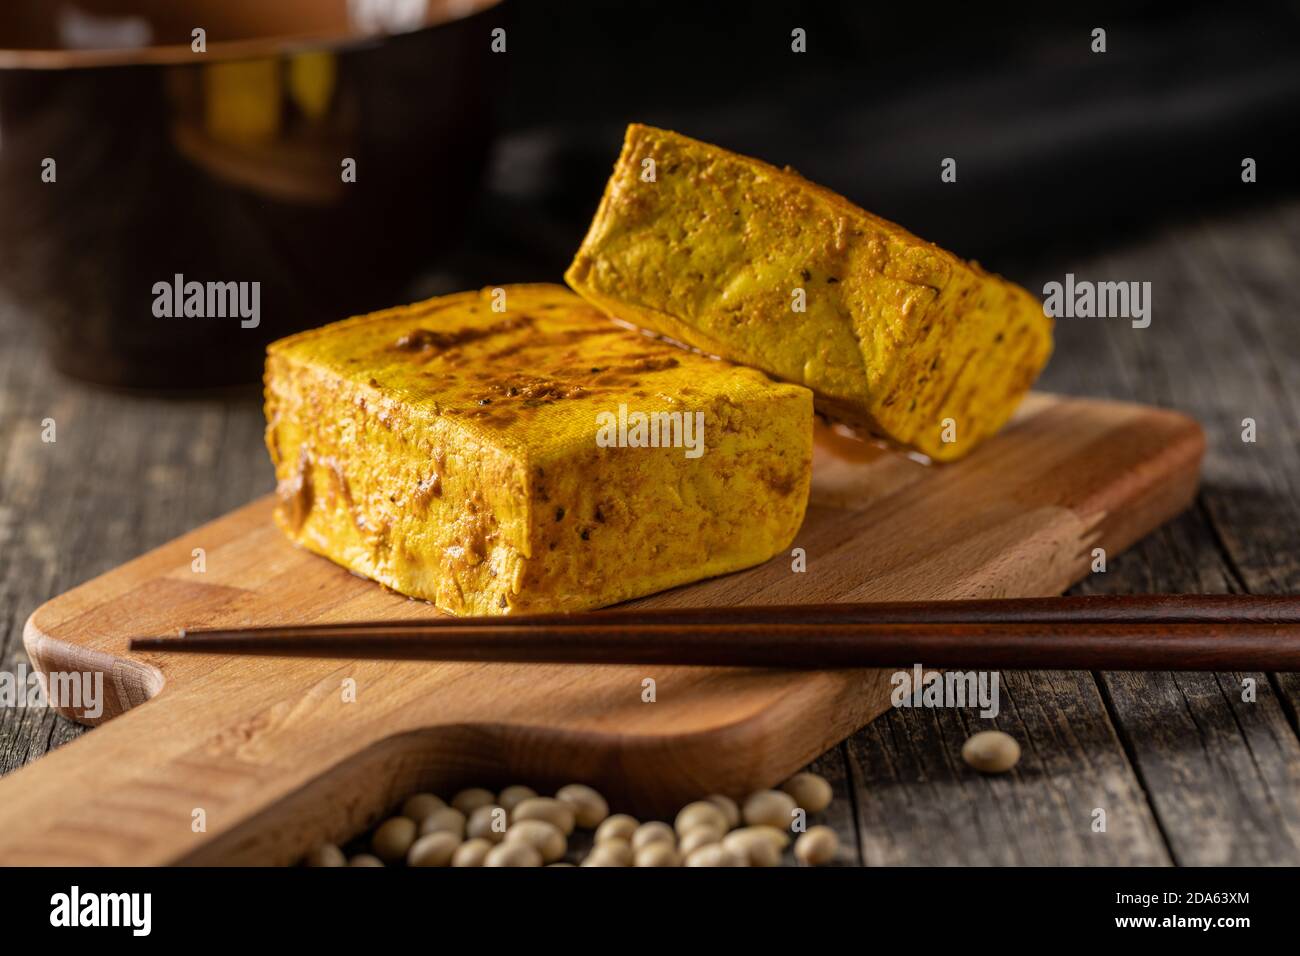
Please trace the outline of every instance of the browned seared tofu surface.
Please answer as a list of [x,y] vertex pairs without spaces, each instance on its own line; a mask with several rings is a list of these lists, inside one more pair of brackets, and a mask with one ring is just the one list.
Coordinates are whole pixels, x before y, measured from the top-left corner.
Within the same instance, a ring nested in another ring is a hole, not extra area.
[[942,461],[961,457],[1004,424],[1050,357],[1053,329],[1038,300],[1025,290],[919,238],[795,174],[670,131],[633,124],[587,236],[565,278],[574,290],[611,314],[684,343],[814,389],[819,411]]
[[602,606],[759,563],[788,547],[803,519],[810,481],[813,396],[802,386],[774,382],[761,372],[689,352],[619,325],[562,286],[528,285],[459,294],[347,320],[282,340],[270,346],[266,372],[267,439],[282,497],[276,520],[294,541],[364,576],[458,614],[560,611]]

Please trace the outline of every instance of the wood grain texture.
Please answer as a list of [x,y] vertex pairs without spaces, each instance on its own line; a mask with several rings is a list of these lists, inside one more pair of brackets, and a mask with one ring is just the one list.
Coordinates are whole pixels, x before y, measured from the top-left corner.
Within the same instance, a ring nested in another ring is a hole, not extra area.
[[[123,644],[132,635],[189,627],[424,616],[432,609],[376,587],[287,543],[269,520],[271,501],[264,498],[46,604],[31,617],[24,638],[29,655],[44,672],[105,672],[109,705],[97,732],[0,781],[0,860],[8,862],[289,862],[318,838],[342,839],[360,829],[410,790],[527,779],[544,785],[587,779],[633,811],[664,812],[703,792],[742,793],[776,783],[888,707],[888,671],[768,672],[705,668],[533,665],[254,659],[188,656],[129,658]],[[796,574],[785,559],[643,600],[665,606],[887,599],[929,599],[1058,593],[1086,573],[1094,546],[1116,553],[1184,507],[1194,493],[1202,442],[1199,427],[1182,416],[1149,408],[1038,395],[1008,430],[957,466],[915,467],[900,481],[894,456],[841,440],[819,448],[817,472],[834,476],[828,497],[816,483],[808,518],[795,544],[809,554],[808,573]],[[641,680],[657,680],[657,703],[641,701]],[[195,547],[206,552],[206,572],[190,569]],[[190,827],[196,809],[206,815],[206,833]],[[355,681],[356,702],[343,700],[344,682]]]
[[[1300,244],[1300,204],[1291,204],[1169,226],[1118,249],[1075,259],[1053,257],[1054,268],[1086,277],[1133,277],[1151,281],[1155,306],[1151,328],[1136,331],[1124,323],[1080,321],[1060,324],[1060,348],[1072,358],[1048,372],[1052,386],[1130,400],[1159,402],[1194,412],[1207,430],[1207,453],[1198,505],[1116,562],[1107,574],[1091,576],[1082,590],[1096,594],[1170,589],[1206,592],[1293,593],[1300,589],[1300,422],[1296,390],[1300,377],[1300,337],[1295,335],[1294,263]],[[1176,863],[1184,865],[1300,863],[1300,752],[1295,716],[1300,687],[1296,674],[1223,674],[1133,675],[1097,674],[1098,687]],[[1253,678],[1258,692],[1254,703],[1242,701],[1242,679]],[[1256,419],[1257,441],[1241,440],[1243,418]]]
[[[1024,865],[1048,860],[1061,865],[1104,864],[1159,865],[1168,861],[1160,831],[1105,715],[1098,692],[1087,672],[1037,673],[1003,672],[1001,713],[993,720],[980,719],[975,709],[902,709],[867,727],[847,743],[864,862],[871,865]],[[972,733],[991,728],[1002,729],[1024,743],[1021,762],[1007,775],[985,776],[972,772],[960,758],[961,745]],[[1107,834],[1091,830],[1097,807],[1107,809]]]
[[[1232,674],[1222,680],[1231,690],[1205,694],[1191,689],[1222,685],[1218,675],[1003,674],[1009,693],[1028,685],[1039,721],[1014,720],[1021,707],[1004,709],[996,723],[1018,737],[1028,761],[1049,759],[1052,772],[1013,783],[1010,802],[996,787],[958,786],[963,768],[950,762],[955,749],[935,728],[955,715],[919,721],[920,712],[890,711],[821,759],[846,771],[866,863],[1185,864],[1300,864],[1294,821],[1299,798],[1296,737],[1300,674],[1264,674],[1273,690],[1261,686],[1252,719],[1238,724],[1240,684]],[[1058,349],[1042,383],[1058,391],[1156,403],[1189,411],[1207,426],[1208,448],[1197,505],[1083,582],[1073,593],[1220,592],[1300,592],[1300,337],[1293,332],[1298,296],[1293,271],[1300,244],[1300,201],[1227,215],[1196,217],[1153,230],[1103,251],[1062,243],[1000,266],[1035,288],[1072,270],[1080,278],[1150,280],[1156,300],[1153,325],[1142,331],[1118,321],[1078,320],[1057,323]],[[1054,811],[1018,798],[1041,779],[1068,805],[1096,803],[1098,773],[1105,774],[1109,830],[1094,835],[1076,811]],[[1242,417],[1267,422],[1254,446],[1240,442]],[[960,726],[983,726],[969,710]],[[1175,729],[1151,734],[1151,727],[1164,721]],[[1157,687],[1166,678],[1176,687],[1171,695]]]
[[[1217,621],[1086,620],[1077,601],[1112,601],[1117,612],[1128,596],[1101,596],[1062,599],[1061,618],[1054,621],[964,620],[959,609],[1045,600],[1041,598],[927,602],[886,607],[954,608],[948,620],[916,622],[890,621],[888,614],[871,621],[833,619],[835,608],[860,610],[874,605],[852,603],[779,606],[780,615],[795,618],[802,608],[810,621],[763,622],[751,614],[762,605],[699,609],[669,608],[660,613],[678,616],[696,611],[710,615],[709,622],[662,621],[647,626],[635,617],[654,613],[648,608],[596,626],[582,620],[502,625],[497,619],[348,622],[224,630],[185,629],[183,636],[131,638],[128,649],[139,655],[209,655],[484,663],[624,665],[678,665],[789,670],[888,667],[905,660],[919,660],[941,669],[986,670],[1014,667],[1048,670],[1097,669],[1121,671],[1300,670],[1300,620],[1248,621],[1225,616]],[[719,613],[734,612],[743,621],[728,623]],[[1064,619],[1071,607],[1078,620]]]
[[[1035,289],[1070,270],[1082,278],[1152,280],[1156,299],[1153,327],[1137,331],[1118,321],[1080,320],[1057,323],[1058,348],[1042,384],[1054,391],[1147,402],[1188,411],[1207,427],[1209,440],[1198,504],[1082,583],[1080,591],[1300,591],[1300,414],[1300,338],[1293,329],[1300,299],[1294,265],[1300,250],[1300,200],[1228,214],[1193,215],[1096,250],[1064,234],[1060,245],[987,264]],[[860,836],[870,837],[871,861],[972,863],[995,857],[1045,865],[1064,863],[1207,862],[1228,846],[1260,863],[1300,863],[1300,852],[1286,838],[1262,850],[1251,830],[1281,831],[1300,790],[1246,802],[1226,765],[1187,760],[1201,749],[1197,737],[1142,739],[1135,713],[1102,691],[1107,675],[1061,675],[1003,674],[1010,692],[1029,680],[1040,720],[1012,724],[1009,706],[997,721],[1018,736],[1023,748],[1051,760],[1051,787],[1069,794],[1089,791],[1100,766],[1109,767],[1129,799],[1112,805],[1147,821],[1146,841],[1129,841],[1137,823],[1084,841],[1075,814],[1018,811],[1007,819],[1004,799],[990,787],[946,788],[929,769],[944,758],[942,736],[906,737],[914,712],[889,712],[818,758],[814,766],[837,783],[829,820],[840,835],[842,862],[861,863]],[[107,393],[55,376],[36,344],[34,315],[20,313],[0,295],[0,670],[11,672],[27,662],[20,643],[24,620],[43,601],[264,492],[273,483],[261,441],[261,410],[255,390],[183,400]],[[80,737],[87,729],[43,709],[0,708],[0,775]],[[536,258],[557,244],[553,230],[529,234],[528,223],[515,223],[494,242],[516,252],[510,268],[432,276],[426,295],[481,285],[491,275],[535,275]],[[1258,751],[1234,725],[1230,708],[1203,709],[1180,693],[1160,706],[1216,734],[1221,754],[1251,753],[1260,761],[1297,760],[1291,746]],[[1275,674],[1260,701],[1295,732],[1300,674]],[[871,475],[876,494],[907,482],[916,465],[900,458]],[[885,788],[908,813],[865,817],[871,795]],[[1250,414],[1267,423],[1255,447],[1240,443],[1240,419]],[[1000,827],[938,828],[958,808],[968,820],[1002,820]],[[41,419],[58,417],[58,445],[40,443]],[[850,767],[845,753],[859,745],[870,748],[873,762]],[[1183,766],[1179,773],[1143,776],[1143,766],[1158,761]],[[891,740],[912,748],[906,762],[882,748]]]

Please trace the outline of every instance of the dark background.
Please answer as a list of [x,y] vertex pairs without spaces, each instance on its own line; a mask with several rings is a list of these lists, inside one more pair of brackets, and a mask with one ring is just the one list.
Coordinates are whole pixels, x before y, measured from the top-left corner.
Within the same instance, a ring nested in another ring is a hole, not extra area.
[[[461,240],[423,284],[429,293],[531,279],[557,281],[589,220],[630,119],[659,123],[797,168],[873,210],[1037,289],[1071,269],[1085,278],[1152,282],[1155,306],[1152,326],[1083,319],[1057,323],[1057,352],[1037,388],[1159,405],[1189,413],[1206,429],[1207,451],[1195,505],[1088,579],[1081,593],[1300,593],[1300,287],[1300,201],[1294,195],[1298,51],[1295,5],[1131,4],[1114,13],[1092,4],[1077,18],[1050,5],[980,6],[964,13],[927,5],[821,4],[796,14],[762,4],[516,2],[496,100],[502,132],[475,224],[467,231],[433,220],[423,226]],[[1300,675],[1006,671],[998,727],[1020,740],[1024,756],[1013,777],[977,778],[965,770],[960,745],[982,722],[974,710],[894,710],[821,756],[812,767],[833,781],[843,865],[1300,865]],[[53,374],[39,341],[41,312],[10,302],[0,288],[0,670],[23,664],[22,622],[42,602],[272,490],[259,390],[176,398],[104,390]],[[85,731],[39,708],[0,708],[0,774],[15,770]],[[810,32],[807,55],[787,52],[794,17]],[[946,154],[959,159],[957,184],[940,184],[937,163]],[[1089,813],[1110,807],[1111,836],[1091,833]],[[1088,53],[1090,29],[1107,28],[1110,53]],[[1240,183],[1240,159],[1258,159],[1260,182]],[[44,417],[58,417],[58,444],[40,443]],[[1245,416],[1259,421],[1258,443],[1241,442]],[[1258,703],[1240,700],[1245,676],[1258,681]],[[852,929],[857,912],[823,908]],[[161,928],[172,911],[160,895],[154,912]],[[1126,874],[1118,889],[1154,888]],[[1246,888],[1216,875],[1208,889]],[[85,284],[64,281],[71,297],[87,296]],[[1072,906],[1078,891],[1058,888],[1057,898]]]
[[[630,120],[665,126],[796,170],[934,242],[1023,281],[1043,254],[1057,261],[1225,205],[1270,201],[1292,190],[1300,97],[1300,7],[1293,3],[1137,3],[1067,7],[1037,3],[990,4],[722,2],[568,0],[511,4],[498,119],[502,129],[478,222],[457,254],[418,291],[439,292],[504,281],[557,281],[586,228]],[[1241,183],[1241,160],[1248,155],[1258,161],[1258,183]],[[957,183],[939,181],[942,158],[957,159]],[[791,53],[791,29],[807,30],[807,53]],[[1091,53],[1091,30],[1107,30],[1107,53]]]

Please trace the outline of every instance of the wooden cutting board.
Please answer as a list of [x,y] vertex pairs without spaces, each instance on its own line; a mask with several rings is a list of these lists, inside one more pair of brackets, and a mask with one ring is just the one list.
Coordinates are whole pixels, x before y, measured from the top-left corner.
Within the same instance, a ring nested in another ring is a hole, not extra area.
[[[103,673],[105,708],[98,728],[0,781],[0,864],[288,863],[319,839],[344,840],[419,788],[446,794],[466,784],[591,782],[621,808],[654,814],[711,791],[735,795],[774,784],[889,707],[889,671],[785,672],[716,668],[379,662],[210,656],[132,656],[125,648],[129,636],[192,627],[428,616],[437,613],[290,546],[270,522],[272,500],[266,497],[46,603],[29,619],[24,642],[40,671]],[[795,545],[806,553],[806,572],[795,572],[787,555],[756,568],[645,599],[646,606],[964,598],[1057,594],[1090,572],[1094,547],[1114,555],[1185,507],[1194,495],[1204,438],[1197,424],[1182,415],[1146,407],[1034,394],[1005,432],[957,465],[931,467],[824,430],[819,436],[812,501]],[[654,702],[643,701],[644,679],[655,681]],[[193,569],[201,547],[206,570]]]

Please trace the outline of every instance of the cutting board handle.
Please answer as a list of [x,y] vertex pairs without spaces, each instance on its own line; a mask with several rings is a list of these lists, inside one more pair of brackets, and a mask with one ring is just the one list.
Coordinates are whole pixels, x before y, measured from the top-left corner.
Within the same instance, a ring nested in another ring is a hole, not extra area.
[[[131,635],[168,633],[179,626],[230,627],[275,620],[297,622],[419,619],[433,610],[382,590],[288,544],[274,526],[268,496],[48,602],[29,622],[26,645],[40,670],[100,672],[121,706],[113,720],[0,781],[0,864],[292,863],[317,840],[351,838],[421,788],[445,795],[465,785],[591,783],[619,807],[643,816],[662,814],[705,792],[737,794],[772,785],[890,706],[889,671],[761,672],[727,667],[657,670],[653,704],[643,697],[644,668],[251,658],[187,655],[134,656],[127,648]],[[1204,440],[1198,425],[1175,413],[1129,405],[1036,396],[1005,431],[956,466],[928,467],[894,457],[821,457],[815,469],[813,502],[796,544],[809,555],[808,574],[795,574],[783,559],[653,598],[656,605],[943,599],[1059,593],[1085,575],[1099,547],[1109,558],[1186,506],[1194,496]],[[341,706],[339,689],[350,678],[358,683],[358,701]],[[205,549],[206,571],[192,571],[193,548]]]
[[427,789],[446,794],[472,781],[491,780],[510,759],[489,729],[465,725],[403,731],[357,728],[336,738],[311,717],[279,704],[239,713],[230,700],[181,688],[167,688],[33,763],[0,779],[0,865],[288,865],[322,839],[341,843],[366,830],[410,793]]
[[[35,613],[28,623],[24,641],[51,703],[63,716],[97,728],[0,780],[0,865],[292,864],[319,840],[343,841],[363,831],[413,791],[427,788],[447,792],[473,779],[487,779],[502,756],[485,729],[468,725],[405,730],[391,722],[368,721],[360,711],[345,733],[329,733],[339,711],[325,693],[309,693],[290,706],[274,683],[274,665],[245,673],[245,684],[267,683],[265,694],[219,694],[207,681],[167,685],[163,671],[139,660],[120,658],[46,636]],[[327,672],[347,663],[322,663],[318,690],[340,686]],[[213,660],[214,682],[232,679]],[[66,695],[74,680],[87,690],[74,699]]]

